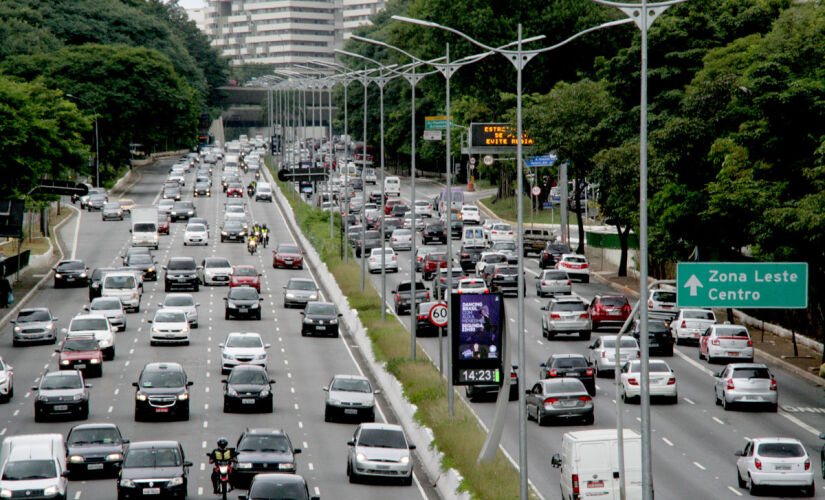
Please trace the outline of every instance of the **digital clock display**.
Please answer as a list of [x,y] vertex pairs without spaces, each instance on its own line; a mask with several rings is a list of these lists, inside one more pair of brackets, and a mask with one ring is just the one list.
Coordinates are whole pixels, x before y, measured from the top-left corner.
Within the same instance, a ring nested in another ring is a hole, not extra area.
[[480,383],[501,384],[501,376],[499,368],[490,368],[486,369],[458,369],[458,384],[473,384]]

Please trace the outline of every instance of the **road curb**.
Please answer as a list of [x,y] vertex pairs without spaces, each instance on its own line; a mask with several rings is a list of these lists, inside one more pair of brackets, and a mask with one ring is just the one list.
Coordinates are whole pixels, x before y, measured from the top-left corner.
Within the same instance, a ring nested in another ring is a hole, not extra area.
[[785,361],[781,358],[773,355],[755,347],[755,357],[772,366],[782,368],[812,383],[821,387],[825,387],[825,380],[817,375],[810,373],[803,369],[793,365]]

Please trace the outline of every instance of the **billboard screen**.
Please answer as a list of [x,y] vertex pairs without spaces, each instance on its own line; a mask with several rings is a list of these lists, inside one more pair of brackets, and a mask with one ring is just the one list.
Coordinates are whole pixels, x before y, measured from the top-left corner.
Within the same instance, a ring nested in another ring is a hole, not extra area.
[[[470,144],[472,148],[509,148],[516,149],[518,142],[516,139],[517,134],[510,124],[506,123],[472,123],[470,133]],[[534,140],[523,131],[522,138],[522,146],[527,147],[534,145]]]
[[453,380],[456,385],[491,384],[501,384],[503,336],[505,332],[504,303],[501,294],[455,294],[452,301],[451,328],[451,340],[453,344]]

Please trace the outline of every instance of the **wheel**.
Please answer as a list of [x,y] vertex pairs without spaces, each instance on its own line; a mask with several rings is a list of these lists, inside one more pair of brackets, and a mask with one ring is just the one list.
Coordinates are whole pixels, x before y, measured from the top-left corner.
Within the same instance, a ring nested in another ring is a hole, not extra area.
[[200,285],[197,283],[195,283],[194,287],[194,291],[197,292],[199,291]]
[[701,348],[697,351],[698,355],[698,359],[701,360],[705,359],[704,358],[704,355],[702,353]]
[[815,486],[812,482],[812,484],[803,488],[803,496],[806,497],[814,497],[815,493]]
[[759,494],[761,488],[753,482],[752,478],[749,475],[748,480],[748,486],[749,492],[751,496],[755,496]]
[[778,403],[773,403],[775,404],[771,404],[769,408],[769,411],[774,413],[778,412]]
[[256,320],[260,320],[262,319],[262,315],[260,311],[259,311],[256,316]]
[[741,488],[745,488],[747,485],[746,481],[741,478],[738,468],[737,469],[736,474],[738,487]]
[[220,488],[221,492],[222,500],[227,500],[228,486],[229,485],[225,482],[221,482],[221,484]]
[[375,422],[375,413],[374,408],[367,416],[364,420],[364,422]]
[[229,320],[230,319],[230,315],[228,311],[225,311],[225,320]]
[[706,358],[708,363],[708,364],[712,364],[716,363],[716,359],[712,357],[708,354]]
[[352,470],[351,464],[348,463],[347,470],[347,474],[349,477],[349,482],[352,483],[356,483],[358,479],[357,474],[353,469]]
[[8,398],[9,399],[13,398],[14,394],[14,388],[13,386],[9,389]]
[[189,419],[189,408],[187,407],[186,409],[182,411],[180,415],[180,419],[183,420],[188,421]]
[[408,486],[412,485],[413,476],[411,471],[411,473],[410,476],[403,479],[402,480],[402,485],[404,486]]
[[199,328],[199,324],[200,323],[196,322],[192,324],[192,328]]
[[730,411],[732,408],[733,404],[728,402],[724,393],[723,392],[721,400],[722,406],[725,411]]
[[715,387],[714,389],[714,401],[716,406],[721,406],[722,404],[722,403],[717,393]]
[[592,425],[594,422],[594,415],[595,414],[591,413],[586,415],[583,419],[583,423],[586,425]]
[[167,284],[165,284],[164,290],[165,292],[169,292],[171,289],[171,287]]
[[582,340],[590,340],[591,336],[591,332],[589,331],[585,332],[580,332],[579,334],[579,338]]
[[327,422],[331,422],[333,419],[332,411],[330,407],[326,405],[324,413],[324,421]]
[[80,413],[79,416],[81,420],[88,420],[89,414],[89,409],[87,405]]
[[536,417],[536,421],[538,426],[543,426],[546,424],[546,420],[542,417],[542,414],[540,410],[537,410]]

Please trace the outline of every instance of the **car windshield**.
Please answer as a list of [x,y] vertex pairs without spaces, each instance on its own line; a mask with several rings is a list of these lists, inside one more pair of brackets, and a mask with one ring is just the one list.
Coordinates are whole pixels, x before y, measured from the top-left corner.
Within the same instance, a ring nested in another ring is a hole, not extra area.
[[359,446],[385,448],[395,448],[393,449],[407,448],[407,444],[403,432],[398,430],[386,429],[365,429],[360,432],[358,443]]
[[677,296],[675,292],[667,291],[655,291],[653,294],[653,300],[660,302],[666,302],[671,303],[677,301]]
[[206,231],[206,227],[204,225],[200,224],[189,224],[186,229],[187,231],[194,232],[204,232]]
[[492,230],[497,231],[510,231],[512,230],[510,225],[508,224],[496,224],[492,226]]
[[258,275],[256,269],[252,267],[236,267],[234,270],[234,275],[237,276],[254,277]]
[[70,373],[60,373],[52,375],[44,376],[41,382],[40,387],[41,390],[79,389],[83,387],[82,385],[80,376],[75,373],[68,372]]
[[67,338],[64,342],[63,347],[63,351],[91,351],[98,350],[99,346],[97,340],[93,339],[77,339]]
[[229,295],[228,295],[230,299],[243,300],[258,300],[258,293],[254,288],[250,287],[235,287],[230,290]]
[[756,454],[762,457],[779,458],[796,458],[806,456],[805,450],[799,443],[787,442],[782,442],[778,443],[759,443]]
[[230,335],[227,340],[225,345],[228,347],[239,348],[258,348],[263,347],[263,343],[260,337],[256,335]]
[[[284,435],[259,435],[251,434],[244,437],[240,442],[237,449],[238,452],[249,451],[276,452],[287,453],[292,451],[289,440]],[[265,497],[267,498],[283,498],[281,497]]]
[[301,253],[299,248],[296,246],[282,246],[277,250],[281,253],[290,254],[297,254]]
[[442,253],[430,253],[426,256],[430,261],[441,262],[446,261],[446,254]]
[[548,366],[559,369],[588,367],[588,364],[584,357],[566,357],[555,359],[555,363],[548,363]]
[[134,255],[129,257],[129,265],[140,265],[147,264],[151,265],[153,262],[151,256],[143,254]]
[[121,443],[121,437],[118,431],[114,428],[110,427],[104,428],[96,428],[78,429],[72,430],[67,440],[68,444],[72,445],[85,444],[106,444]]
[[105,330],[109,330],[107,319],[103,318],[81,318],[72,320],[69,331]]
[[238,369],[232,371],[227,382],[231,384],[264,385],[268,384],[268,379],[266,373],[262,370]]
[[122,309],[122,305],[119,299],[115,298],[98,298],[93,300],[90,307],[90,310],[95,311],[120,310]]
[[569,245],[565,244],[549,244],[547,248],[551,251],[562,254],[571,252]]
[[519,270],[515,267],[500,267],[498,270],[497,275],[510,275],[517,276]]
[[623,297],[601,297],[600,302],[601,305],[611,307],[621,307],[627,304],[627,300]]
[[165,310],[157,311],[154,317],[154,323],[180,322],[187,322],[186,315],[183,311]]
[[176,448],[130,448],[125,455],[123,463],[123,467],[130,468],[138,468],[173,467],[180,466],[182,463],[180,451]]
[[56,472],[56,468],[54,460],[22,460],[18,461],[8,461],[4,470],[2,480],[16,481],[53,478],[57,476]]
[[585,311],[586,307],[585,303],[578,301],[566,301],[564,302],[557,302],[551,303],[550,311]]
[[227,220],[224,225],[224,230],[229,231],[241,231],[243,228],[241,222],[236,220]]
[[180,260],[171,260],[168,265],[166,269],[173,270],[196,270],[196,264],[194,260],[182,259]]
[[368,380],[348,378],[335,378],[329,389],[337,391],[369,393],[373,392]]
[[[635,339],[631,338],[621,338],[621,348],[637,348],[638,345]],[[604,338],[602,341],[602,348],[616,348],[616,341],[615,337],[612,338]]]
[[57,268],[62,271],[73,270],[83,270],[84,266],[83,262],[77,261],[67,262],[61,263]]
[[39,322],[46,321],[50,321],[51,319],[50,313],[46,310],[21,310],[16,319],[17,323]]
[[306,500],[307,498],[305,483],[274,477],[268,477],[263,480],[256,480],[249,491],[248,496],[251,499],[301,500]]
[[176,371],[158,370],[143,371],[139,385],[149,388],[179,388],[184,386],[185,382],[183,373]]
[[317,289],[313,281],[307,280],[290,280],[287,286],[288,289],[297,290],[301,290],[314,291]]
[[230,263],[227,259],[219,258],[207,258],[205,262],[204,266],[208,268],[227,268],[231,267]]
[[104,209],[107,210],[119,210],[120,208],[120,204],[116,203],[107,203],[104,205]]
[[185,201],[181,201],[183,202],[176,202],[174,205],[174,209],[193,209],[195,205],[191,202]]
[[734,368],[731,378],[746,379],[772,379],[769,370],[765,367],[743,367],[741,368]]
[[336,310],[335,305],[330,303],[311,302],[306,305],[305,312],[310,315],[328,316],[332,316],[336,315]]
[[683,310],[682,312],[683,318],[688,319],[711,320],[715,320],[715,316],[712,311],[696,310]]
[[104,281],[104,287],[110,289],[131,289],[136,287],[135,280],[134,276],[107,276]]
[[195,306],[195,303],[193,297],[186,295],[173,295],[171,296],[167,296],[164,302],[164,306],[171,307]]
[[498,263],[506,261],[506,256],[502,254],[490,254],[484,257],[484,261],[488,263]]

